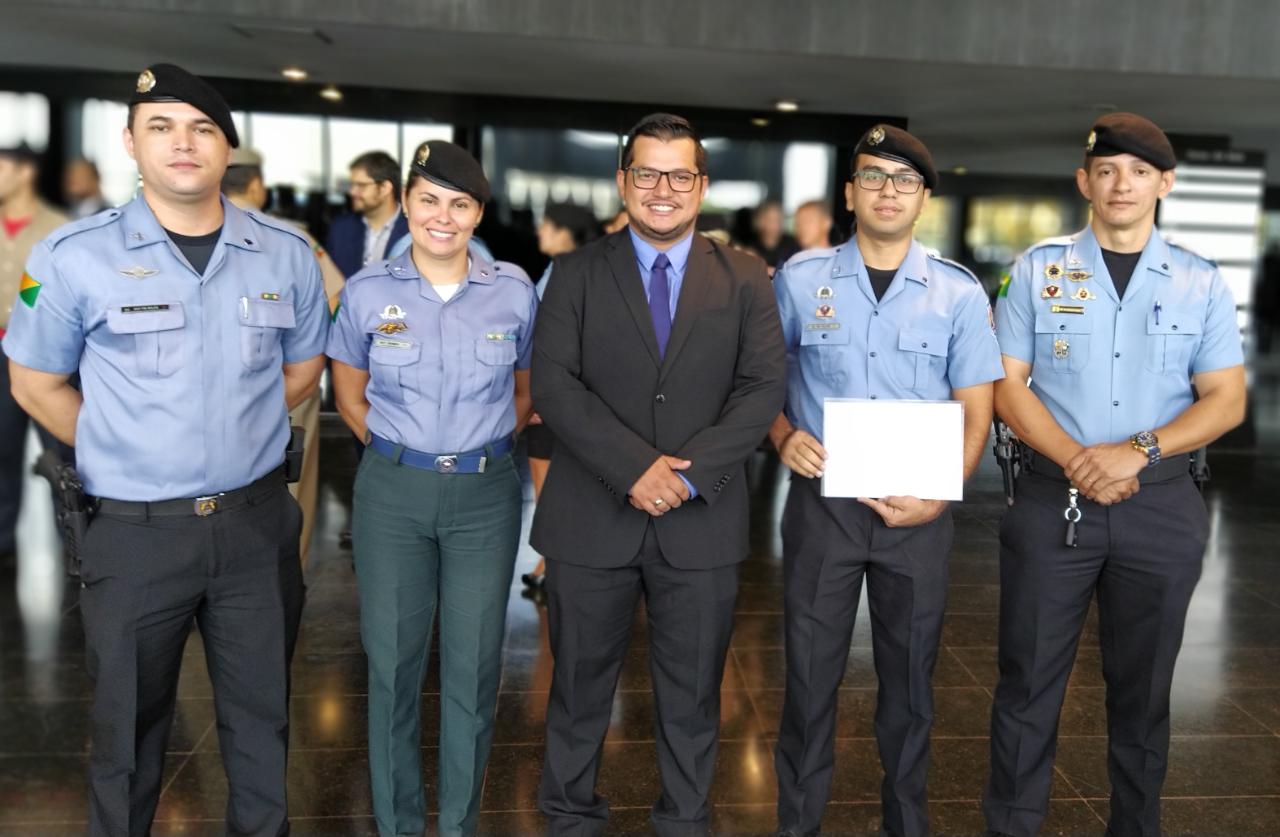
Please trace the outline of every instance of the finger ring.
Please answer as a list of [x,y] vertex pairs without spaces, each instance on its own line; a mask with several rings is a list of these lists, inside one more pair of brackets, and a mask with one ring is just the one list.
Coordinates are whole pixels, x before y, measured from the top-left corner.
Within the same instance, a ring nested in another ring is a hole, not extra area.
[[665,501],[661,498],[658,498],[652,501],[655,506],[663,505]]

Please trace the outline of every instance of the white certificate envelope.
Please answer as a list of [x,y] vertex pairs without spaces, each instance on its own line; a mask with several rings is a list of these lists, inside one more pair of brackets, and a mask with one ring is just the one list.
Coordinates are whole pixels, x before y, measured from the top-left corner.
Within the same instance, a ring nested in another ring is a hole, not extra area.
[[828,455],[822,483],[823,497],[861,497],[912,496],[922,499],[963,500],[963,403],[952,401],[884,400],[825,398],[823,443]]

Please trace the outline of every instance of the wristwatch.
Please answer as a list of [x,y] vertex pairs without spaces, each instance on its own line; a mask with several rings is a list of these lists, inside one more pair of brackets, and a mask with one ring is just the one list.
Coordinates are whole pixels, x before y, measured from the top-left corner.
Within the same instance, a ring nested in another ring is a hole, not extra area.
[[1149,430],[1136,433],[1130,438],[1131,446],[1135,449],[1145,454],[1148,458],[1148,467],[1154,465],[1160,461],[1161,455],[1158,438],[1154,432]]

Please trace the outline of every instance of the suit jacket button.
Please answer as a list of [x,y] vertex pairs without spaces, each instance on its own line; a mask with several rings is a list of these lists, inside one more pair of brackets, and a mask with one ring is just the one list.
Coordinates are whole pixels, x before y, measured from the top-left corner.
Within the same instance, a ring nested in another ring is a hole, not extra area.
[[665,403],[666,399],[664,394],[658,394],[655,398],[656,403]]

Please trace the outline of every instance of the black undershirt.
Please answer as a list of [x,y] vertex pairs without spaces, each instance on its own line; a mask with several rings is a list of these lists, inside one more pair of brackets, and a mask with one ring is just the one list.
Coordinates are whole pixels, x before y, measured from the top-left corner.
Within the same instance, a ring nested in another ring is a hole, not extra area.
[[897,268],[886,270],[872,268],[868,266],[867,270],[871,285],[877,301],[881,300],[892,282],[897,272]]
[[192,267],[197,273],[203,276],[221,234],[221,226],[214,231],[208,234],[197,236],[190,236],[182,235],[166,229],[165,232],[179,249]]
[[1105,249],[1101,249],[1104,262],[1110,275],[1118,297],[1122,300],[1133,273],[1143,252],[1121,253]]

